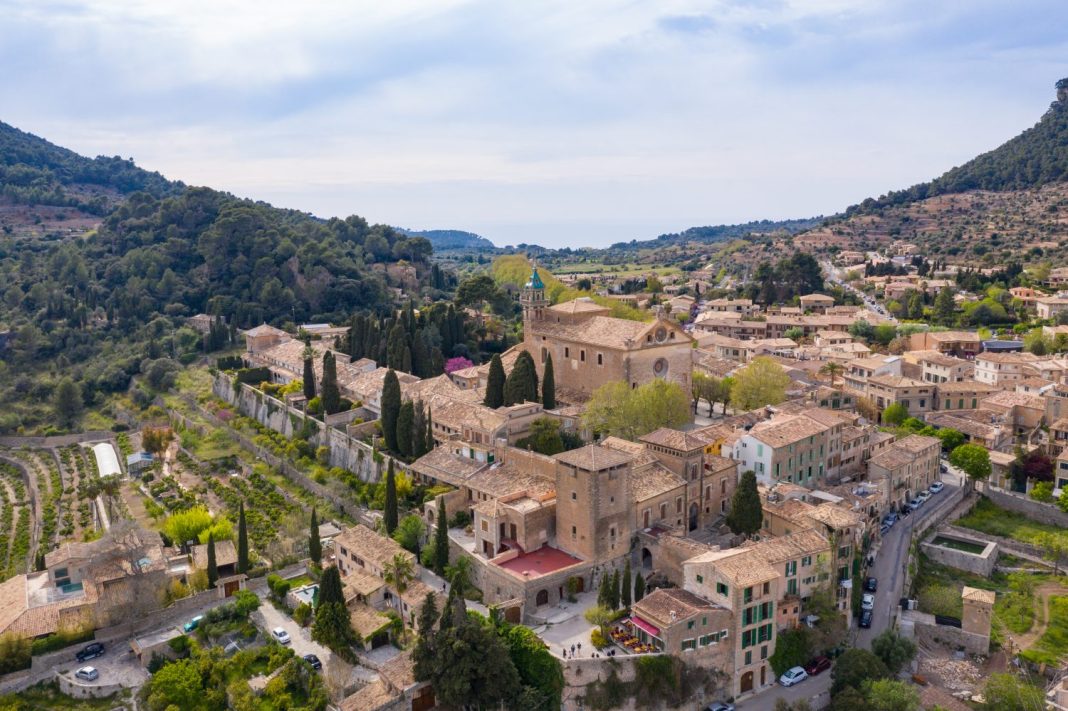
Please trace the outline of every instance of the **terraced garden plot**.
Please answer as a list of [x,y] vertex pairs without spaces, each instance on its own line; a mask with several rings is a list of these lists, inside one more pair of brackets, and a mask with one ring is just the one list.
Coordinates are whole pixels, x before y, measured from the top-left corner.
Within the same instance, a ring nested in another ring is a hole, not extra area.
[[15,466],[7,462],[0,462],[0,480],[4,494],[4,505],[0,517],[4,529],[0,534],[0,541],[6,542],[7,546],[0,570],[0,578],[5,580],[17,574],[27,571],[30,551],[33,519],[31,502],[23,478],[22,472]]

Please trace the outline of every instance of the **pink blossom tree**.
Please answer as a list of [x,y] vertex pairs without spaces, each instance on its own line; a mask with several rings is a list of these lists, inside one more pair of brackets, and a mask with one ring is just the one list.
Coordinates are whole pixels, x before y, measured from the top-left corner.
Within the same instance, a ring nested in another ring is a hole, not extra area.
[[445,363],[444,369],[446,374],[450,374],[456,371],[471,367],[474,365],[472,361],[462,356],[451,358]]

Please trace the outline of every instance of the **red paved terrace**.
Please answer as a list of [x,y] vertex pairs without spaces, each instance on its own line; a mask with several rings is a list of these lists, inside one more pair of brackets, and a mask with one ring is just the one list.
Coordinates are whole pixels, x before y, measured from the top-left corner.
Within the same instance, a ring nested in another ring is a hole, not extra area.
[[581,562],[581,559],[546,545],[536,550],[522,554],[510,560],[498,563],[499,567],[506,569],[518,575],[533,578],[548,574]]

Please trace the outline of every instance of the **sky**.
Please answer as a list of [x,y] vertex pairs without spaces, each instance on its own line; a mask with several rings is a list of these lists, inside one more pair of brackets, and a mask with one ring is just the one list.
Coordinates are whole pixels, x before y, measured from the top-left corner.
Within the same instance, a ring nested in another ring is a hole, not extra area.
[[329,217],[351,215],[412,229],[464,229],[482,234],[499,245],[602,246],[697,226],[833,214],[862,199],[921,182],[996,146],[1035,123],[1054,98],[1053,83],[1068,73],[1068,4],[1062,0],[726,0],[722,1],[506,0],[250,1],[0,0],[0,120],[87,155],[121,155],[175,179]]

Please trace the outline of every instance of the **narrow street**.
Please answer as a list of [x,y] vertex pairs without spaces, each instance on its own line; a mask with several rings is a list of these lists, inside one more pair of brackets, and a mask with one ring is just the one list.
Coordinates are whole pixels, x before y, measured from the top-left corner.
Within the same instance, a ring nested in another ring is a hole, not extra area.
[[[867,573],[879,579],[872,628],[860,629],[855,618],[850,632],[853,646],[869,649],[873,638],[894,624],[899,610],[899,602],[903,592],[907,555],[912,532],[919,521],[946,516],[958,501],[955,492],[961,487],[962,477],[950,467],[950,472],[941,476],[945,488],[918,511],[902,519],[884,536],[873,565]],[[787,701],[812,700],[831,689],[831,669],[819,675],[787,688],[776,686],[737,704],[739,711],[773,711],[776,700],[781,698]],[[813,702],[814,709],[821,707]]]

